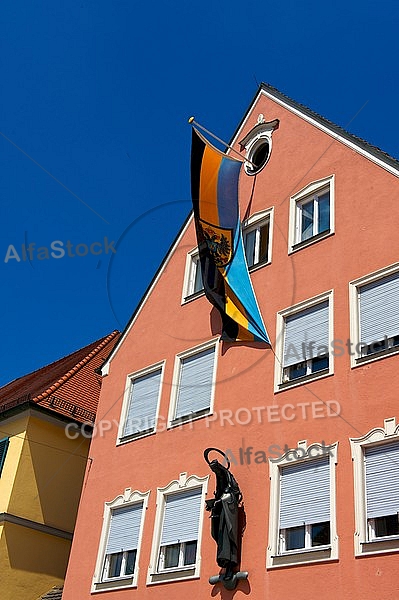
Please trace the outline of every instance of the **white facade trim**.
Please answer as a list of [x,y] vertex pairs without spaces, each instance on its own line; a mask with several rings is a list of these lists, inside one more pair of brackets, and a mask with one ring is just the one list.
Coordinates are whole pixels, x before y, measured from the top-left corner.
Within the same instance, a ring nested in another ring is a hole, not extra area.
[[[137,371],[135,371],[127,375],[123,398],[121,414],[118,428],[117,445],[128,443],[132,441],[152,434],[156,432],[159,414],[160,401],[161,397],[164,379],[164,375],[166,360],[164,360]],[[131,387],[133,384],[135,379],[152,373],[157,371],[161,369],[161,377],[156,408],[154,426],[153,430],[142,433],[138,432],[134,437],[123,438],[123,432],[126,420],[128,415]]]
[[[103,523],[95,569],[92,582],[91,592],[93,593],[126,588],[136,587],[139,574],[139,565],[140,553],[145,517],[150,491],[142,492],[136,490],[132,492],[131,488],[126,488],[123,493],[119,495],[111,501],[104,503]],[[126,576],[113,580],[102,581],[102,574],[104,566],[105,555],[110,526],[111,514],[112,509],[119,507],[125,507],[143,503],[143,505],[136,560],[134,572],[132,576]]]
[[176,569],[170,572],[158,572],[158,563],[163,523],[165,511],[166,499],[167,495],[201,487],[201,506],[205,507],[205,500],[209,476],[201,477],[194,475],[187,477],[187,473],[185,472],[179,474],[179,479],[169,482],[165,487],[157,488],[156,513],[153,536],[151,554],[147,577],[147,585],[190,579],[199,578],[200,574],[201,560],[201,545],[204,516],[204,509],[201,510],[199,523],[196,560],[195,565],[190,568]]
[[355,527],[354,542],[355,552],[355,556],[362,556],[372,554],[378,554],[390,552],[399,552],[399,539],[394,537],[390,540],[380,540],[376,539],[372,541],[368,541],[367,528],[366,482],[365,463],[365,448],[395,441],[399,442],[399,423],[397,426],[395,417],[384,419],[384,428],[378,427],[371,430],[363,436],[358,438],[350,438],[351,451],[352,455],[354,474]]
[[[294,194],[290,199],[290,205],[288,245],[288,255],[332,235],[335,231],[335,176],[331,175],[325,178],[311,182],[305,186],[299,191]],[[298,242],[298,234],[297,230],[298,224],[298,204],[307,198],[321,191],[327,190],[328,187],[330,197],[329,206],[329,210],[330,226],[329,230],[316,236],[311,237],[303,242]],[[299,243],[301,247],[294,248]]]
[[[334,354],[332,351],[332,342],[334,338],[333,328],[334,314],[334,291],[330,290],[296,304],[277,313],[276,326],[276,340],[274,386],[274,393],[293,387],[306,384],[313,380],[328,376],[334,373]],[[283,382],[283,361],[285,328],[285,318],[328,300],[329,308],[329,338],[328,342],[329,354],[329,365],[327,374],[323,372],[319,375],[312,375],[311,379],[299,378],[286,383],[284,388],[280,387]]]
[[[276,459],[269,459],[270,489],[269,530],[267,553],[266,568],[272,568],[297,565],[338,559],[338,542],[336,510],[336,473],[338,442],[327,446],[315,443],[308,446],[306,440],[298,441],[297,448],[289,450]],[[283,553],[279,553],[279,523],[280,501],[280,489],[281,467],[312,460],[326,455],[330,457],[330,543],[328,547],[306,549]],[[301,451],[302,456],[298,458],[298,450]]]
[[[350,323],[350,338],[355,350],[351,354],[351,367],[361,366],[367,363],[382,359],[399,352],[399,346],[397,352],[385,353],[377,354],[371,354],[367,359],[362,357],[359,346],[360,342],[360,324],[359,289],[363,286],[374,282],[399,271],[399,262],[378,270],[372,273],[349,282],[349,301]],[[361,357],[361,362],[358,362]]]
[[[184,351],[175,356],[175,361],[172,382],[170,399],[167,426],[169,429],[175,426],[180,426],[185,422],[189,422],[198,418],[209,417],[213,412],[214,400],[216,384],[218,358],[219,352],[219,344],[217,339],[213,339],[197,346]],[[188,416],[182,422],[180,419],[176,425],[173,422],[177,404],[179,388],[182,360],[200,353],[211,348],[214,348],[214,354],[213,371],[211,397],[210,400],[209,409],[206,414],[202,414],[198,417],[193,416],[192,418]]]

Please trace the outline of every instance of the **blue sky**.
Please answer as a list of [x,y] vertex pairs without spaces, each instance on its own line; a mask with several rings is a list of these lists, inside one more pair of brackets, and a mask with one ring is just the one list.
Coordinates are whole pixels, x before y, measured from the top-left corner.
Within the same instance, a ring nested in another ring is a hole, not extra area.
[[[193,113],[198,121],[226,140],[230,138],[262,80],[270,83],[286,94],[398,158],[398,4],[392,0],[378,2],[300,2],[268,3],[260,0],[205,2],[146,2],[90,0],[49,1],[3,0],[0,9],[0,62],[2,90],[0,100],[0,190],[2,205],[0,252],[3,352],[0,385],[49,363],[116,329],[123,329],[190,210],[189,179],[190,128],[186,119]],[[65,256],[40,260],[34,250],[32,260],[23,260],[21,245],[47,246],[56,241],[64,242]],[[96,243],[97,255],[76,256],[76,245]],[[104,253],[104,238],[118,247],[110,268],[111,247]],[[21,260],[6,256],[12,244]]]

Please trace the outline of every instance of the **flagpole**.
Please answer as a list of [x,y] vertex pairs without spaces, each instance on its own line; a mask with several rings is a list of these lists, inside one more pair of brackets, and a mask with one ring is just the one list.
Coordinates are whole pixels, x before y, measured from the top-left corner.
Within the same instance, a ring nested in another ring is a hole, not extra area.
[[199,128],[218,141],[222,144],[229,148],[229,149],[240,157],[242,162],[246,162],[251,163],[252,167],[256,168],[256,165],[246,158],[245,158],[234,148],[229,144],[207,129],[203,126],[196,122],[194,116],[192,116],[188,119],[188,123],[192,125],[196,125]]

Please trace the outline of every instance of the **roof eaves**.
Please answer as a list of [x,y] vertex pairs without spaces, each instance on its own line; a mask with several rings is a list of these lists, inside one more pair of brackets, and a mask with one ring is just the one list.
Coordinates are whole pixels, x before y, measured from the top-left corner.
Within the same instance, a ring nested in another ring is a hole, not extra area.
[[120,332],[116,330],[109,335],[101,341],[99,345],[97,346],[88,354],[82,359],[71,369],[65,374],[57,381],[44,391],[32,399],[35,402],[39,402],[44,399],[51,395],[64,383],[69,379],[86,364],[100,351]]
[[390,155],[384,151],[329,120],[306,106],[292,99],[271,85],[266,83],[262,82],[254,96],[248,108],[235,131],[230,141],[231,146],[235,142],[236,138],[251,112],[256,101],[261,94],[263,92],[275,99],[292,110],[315,122],[321,127],[328,130],[332,134],[341,138],[350,144],[355,146],[361,151],[367,154],[386,166],[387,170],[397,176],[399,176],[399,160]]
[[293,100],[269,84],[261,83],[259,91],[263,90],[270,95],[276,98],[293,109],[305,115],[344,139],[360,148],[364,151],[372,155],[379,160],[399,171],[399,160],[398,160],[379,148],[371,144],[365,140],[351,133],[342,127],[332,122],[306,106]]

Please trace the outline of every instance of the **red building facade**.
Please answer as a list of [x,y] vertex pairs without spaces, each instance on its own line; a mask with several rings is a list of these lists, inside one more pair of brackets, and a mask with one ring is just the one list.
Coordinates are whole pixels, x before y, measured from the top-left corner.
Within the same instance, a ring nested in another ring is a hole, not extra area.
[[[243,238],[252,282],[272,345],[219,342],[221,324],[219,315],[206,300],[198,273],[199,265],[193,221],[189,218],[104,368],[96,434],[91,445],[92,466],[85,480],[63,599],[90,598],[93,594],[116,600],[127,598],[232,598],[237,592],[257,598],[394,599],[398,594],[397,571],[399,544],[399,418],[397,405],[399,334],[399,272],[397,230],[398,161],[351,135],[263,83],[233,137],[232,145],[247,159],[240,178],[240,208],[243,220]],[[243,495],[246,525],[242,540],[241,569],[250,573],[232,592],[207,579],[219,573],[204,500],[213,496],[215,481],[202,455],[206,447],[218,447],[226,453]]]

